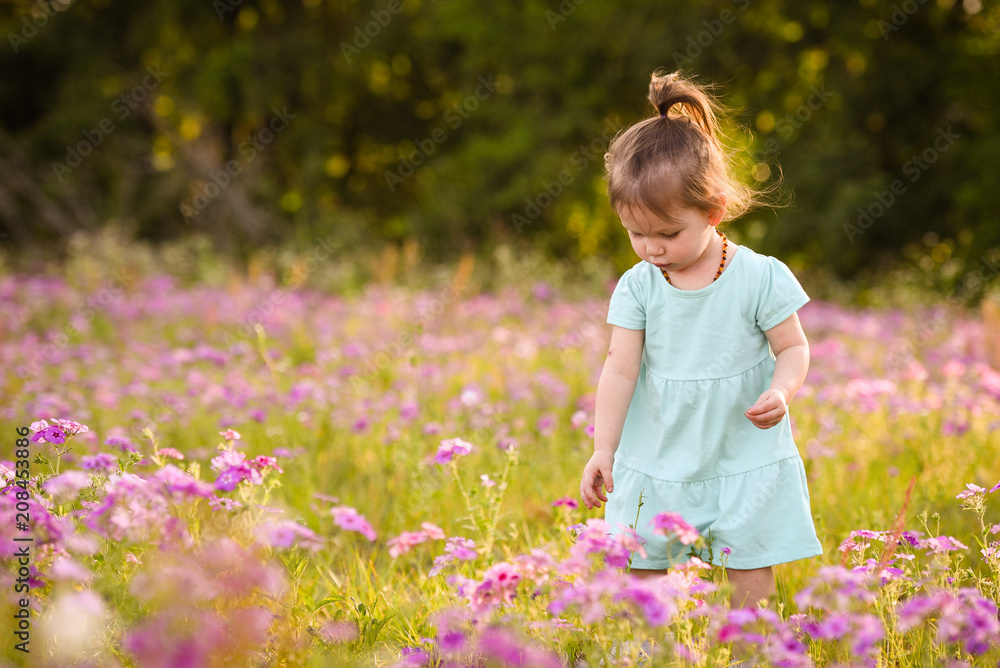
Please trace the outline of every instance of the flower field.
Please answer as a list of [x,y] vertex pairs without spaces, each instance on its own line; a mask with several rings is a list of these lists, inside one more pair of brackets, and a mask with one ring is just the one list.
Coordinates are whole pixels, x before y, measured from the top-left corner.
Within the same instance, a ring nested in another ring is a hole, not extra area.
[[[767,609],[727,610],[725,570],[692,560],[662,579],[636,579],[626,573],[631,552],[642,547],[627,535],[611,539],[597,512],[578,504],[579,477],[592,449],[594,394],[610,331],[604,320],[610,291],[569,296],[541,281],[515,282],[489,293],[471,289],[461,269],[457,276],[425,291],[372,285],[348,297],[256,278],[189,284],[162,273],[101,282],[70,276],[0,275],[0,485],[0,612],[5,666],[539,666],[635,665],[643,652],[652,666],[730,666],[732,642],[745,643],[765,666],[994,666],[1000,663],[1000,508],[1000,371],[989,363],[998,340],[973,313],[938,305],[895,311],[857,310],[814,300],[799,312],[813,352],[808,380],[791,407],[794,433],[804,458],[823,557],[778,566],[778,603]],[[693,537],[680,518],[663,515],[657,529],[711,550],[709,536]]]

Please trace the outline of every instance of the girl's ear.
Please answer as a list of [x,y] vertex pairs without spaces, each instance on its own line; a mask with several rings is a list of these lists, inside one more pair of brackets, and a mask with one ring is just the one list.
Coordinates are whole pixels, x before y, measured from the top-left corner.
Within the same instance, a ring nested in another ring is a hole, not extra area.
[[709,225],[716,226],[721,222],[726,210],[727,197],[723,194],[718,194],[713,200],[717,207],[707,212]]

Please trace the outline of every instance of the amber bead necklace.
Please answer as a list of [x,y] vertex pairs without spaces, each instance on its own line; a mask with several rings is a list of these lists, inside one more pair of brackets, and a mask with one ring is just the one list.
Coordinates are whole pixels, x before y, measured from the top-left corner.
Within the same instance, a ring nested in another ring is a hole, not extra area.
[[[712,282],[714,283],[719,277],[723,271],[727,255],[727,238],[720,230],[716,229],[717,234],[722,237],[723,246],[722,247],[722,258],[717,272]],[[668,284],[672,284],[670,280],[666,269],[661,269],[661,271]]]

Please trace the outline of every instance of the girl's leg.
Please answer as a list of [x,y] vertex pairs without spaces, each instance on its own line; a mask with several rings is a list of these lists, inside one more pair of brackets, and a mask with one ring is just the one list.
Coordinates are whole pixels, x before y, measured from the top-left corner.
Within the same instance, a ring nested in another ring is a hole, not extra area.
[[[775,593],[775,585],[772,567],[746,570],[727,569],[726,573],[732,590],[730,597],[730,608],[740,608],[756,606],[762,599],[766,605],[770,603]],[[732,646],[735,658],[740,659],[745,659],[749,653],[746,644],[741,641],[734,641]],[[737,666],[750,666],[748,662],[741,661]]]
[[762,599],[769,603],[775,594],[775,584],[772,566],[763,568],[746,570],[727,569],[727,574],[732,590],[730,600],[732,608],[753,607]]
[[632,569],[628,572],[633,575],[642,578],[649,578],[662,576],[667,574],[671,571],[668,569]]

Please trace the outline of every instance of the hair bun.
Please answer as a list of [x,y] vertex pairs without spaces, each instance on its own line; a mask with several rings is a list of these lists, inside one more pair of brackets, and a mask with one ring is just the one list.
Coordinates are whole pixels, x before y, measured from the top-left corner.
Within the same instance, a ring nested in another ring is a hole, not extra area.
[[697,124],[701,129],[714,138],[715,117],[712,101],[701,88],[681,76],[679,72],[663,74],[661,69],[652,74],[648,98],[661,117],[671,118],[670,110],[681,104],[680,109],[672,117],[686,116]]

